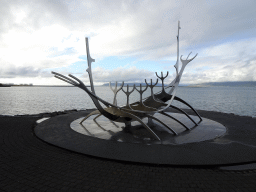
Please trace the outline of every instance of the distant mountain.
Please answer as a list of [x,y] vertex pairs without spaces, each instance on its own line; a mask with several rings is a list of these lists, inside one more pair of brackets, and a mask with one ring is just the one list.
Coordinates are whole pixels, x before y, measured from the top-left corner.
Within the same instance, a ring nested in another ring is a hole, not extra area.
[[10,87],[12,86],[8,84],[4,84],[0,83],[0,87]]
[[[218,86],[227,86],[238,87],[242,86],[247,87],[256,87],[256,81],[235,81],[233,82],[213,82],[197,84],[181,84],[178,86],[182,86],[187,87],[185,86],[192,87],[201,87]],[[140,83],[128,83],[124,83],[124,87],[125,86],[129,85],[130,87],[134,85],[135,84],[137,88],[138,87],[140,86]],[[101,86],[109,86],[109,83],[106,83]],[[116,86],[115,85],[115,83],[111,83],[112,87]],[[142,83],[141,82],[142,86],[146,86],[146,83]],[[161,86],[163,85],[159,83],[155,86]],[[120,87],[121,85],[121,83],[118,83],[117,86]]]
[[[136,87],[139,87],[140,85],[141,84],[142,86],[146,86],[146,83],[130,83],[124,83],[124,87],[125,86],[129,85],[129,87],[134,86],[134,84],[135,84]],[[109,86],[109,83],[106,83],[101,86]],[[117,85],[119,88],[122,84],[123,83],[117,83]],[[115,83],[111,83],[111,86],[114,87],[115,85]],[[158,83],[156,86],[161,86],[163,85]],[[154,81],[153,84],[155,83]]]
[[200,87],[211,86],[225,86],[240,87],[240,86],[247,87],[256,87],[256,81],[235,81],[233,82],[212,82],[199,84],[189,85],[190,86]]

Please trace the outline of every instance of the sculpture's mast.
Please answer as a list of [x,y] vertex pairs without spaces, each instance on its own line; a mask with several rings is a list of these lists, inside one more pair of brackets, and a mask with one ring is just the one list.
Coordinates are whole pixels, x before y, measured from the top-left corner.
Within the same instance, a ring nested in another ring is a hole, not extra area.
[[91,89],[92,93],[95,94],[94,86],[93,81],[92,75],[91,64],[93,62],[95,62],[95,59],[92,59],[90,55],[89,48],[89,44],[87,36],[86,38],[86,43],[87,59],[88,67],[86,71],[88,72],[90,81]]
[[180,21],[178,21],[178,28],[177,43],[177,59],[176,63],[174,67],[176,68],[176,74],[178,74],[179,70],[179,30],[181,29],[180,26]]

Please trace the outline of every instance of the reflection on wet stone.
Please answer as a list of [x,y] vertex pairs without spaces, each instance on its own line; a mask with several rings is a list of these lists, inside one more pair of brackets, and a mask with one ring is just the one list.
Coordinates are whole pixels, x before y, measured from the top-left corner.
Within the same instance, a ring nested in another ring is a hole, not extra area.
[[[103,116],[99,117],[97,120],[93,120],[93,117],[87,119],[86,123],[80,125],[81,118],[76,120],[72,122],[70,126],[73,130],[82,134],[101,139],[114,141],[119,142],[135,143],[150,144],[156,144],[173,145],[191,143],[214,139],[223,135],[226,133],[226,128],[221,124],[211,120],[204,118],[202,122],[197,126],[196,126],[190,121],[186,119],[182,114],[172,113],[172,116],[182,121],[188,127],[191,129],[190,131],[186,130],[182,125],[171,119],[168,120],[167,125],[173,128],[179,135],[174,136],[172,132],[159,123],[154,121],[153,127],[151,124],[152,129],[158,134],[162,141],[156,141],[149,133],[140,123],[136,122],[132,122],[131,127],[125,127],[124,123],[112,122]],[[156,114],[156,117],[161,120],[166,117],[161,116],[160,114]],[[198,121],[198,116],[190,116],[196,121]],[[146,120],[143,121],[146,123]]]

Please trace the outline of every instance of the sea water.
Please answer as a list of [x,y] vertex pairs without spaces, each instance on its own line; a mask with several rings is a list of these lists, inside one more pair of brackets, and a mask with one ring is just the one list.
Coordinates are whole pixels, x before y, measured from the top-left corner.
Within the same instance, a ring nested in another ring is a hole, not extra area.
[[[94,104],[86,92],[76,87],[37,87],[33,86],[29,87],[15,87],[0,87],[0,115],[17,115],[34,114],[58,111],[71,110],[73,109],[82,110],[95,108]],[[251,116],[256,117],[256,87],[232,87],[225,86],[221,87],[178,87],[176,95],[184,100],[196,109],[202,110],[223,112],[226,113],[233,113],[238,115]],[[113,93],[107,86],[94,87],[98,96],[111,103],[113,103]],[[125,105],[127,101],[125,94],[121,91],[117,95],[118,106]],[[139,93],[135,90],[130,97],[130,103],[134,102],[139,100]],[[174,100],[173,104],[182,108],[187,108],[187,107]],[[142,95],[145,97],[150,95],[150,91],[149,89]],[[161,87],[155,87],[154,92],[160,91]]]

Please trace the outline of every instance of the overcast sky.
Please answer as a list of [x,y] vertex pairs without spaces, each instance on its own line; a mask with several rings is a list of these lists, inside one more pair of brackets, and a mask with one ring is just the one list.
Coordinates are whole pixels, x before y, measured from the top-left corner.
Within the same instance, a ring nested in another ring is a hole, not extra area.
[[198,55],[187,67],[181,80],[182,84],[223,81],[256,81],[256,0],[250,0],[170,0],[146,1],[118,0],[66,0],[16,0],[0,0],[0,83],[32,83],[36,85],[56,85],[65,83],[53,77],[51,71],[59,72],[66,75],[70,73],[80,78],[88,85],[85,37],[89,38],[91,56],[97,61],[92,66],[94,80],[99,84],[112,81],[141,82],[145,79],[156,79],[154,72],[170,72],[168,83],[174,78],[174,65],[176,61],[176,40],[178,19],[180,22],[180,54],[186,56],[192,51],[191,56]]

